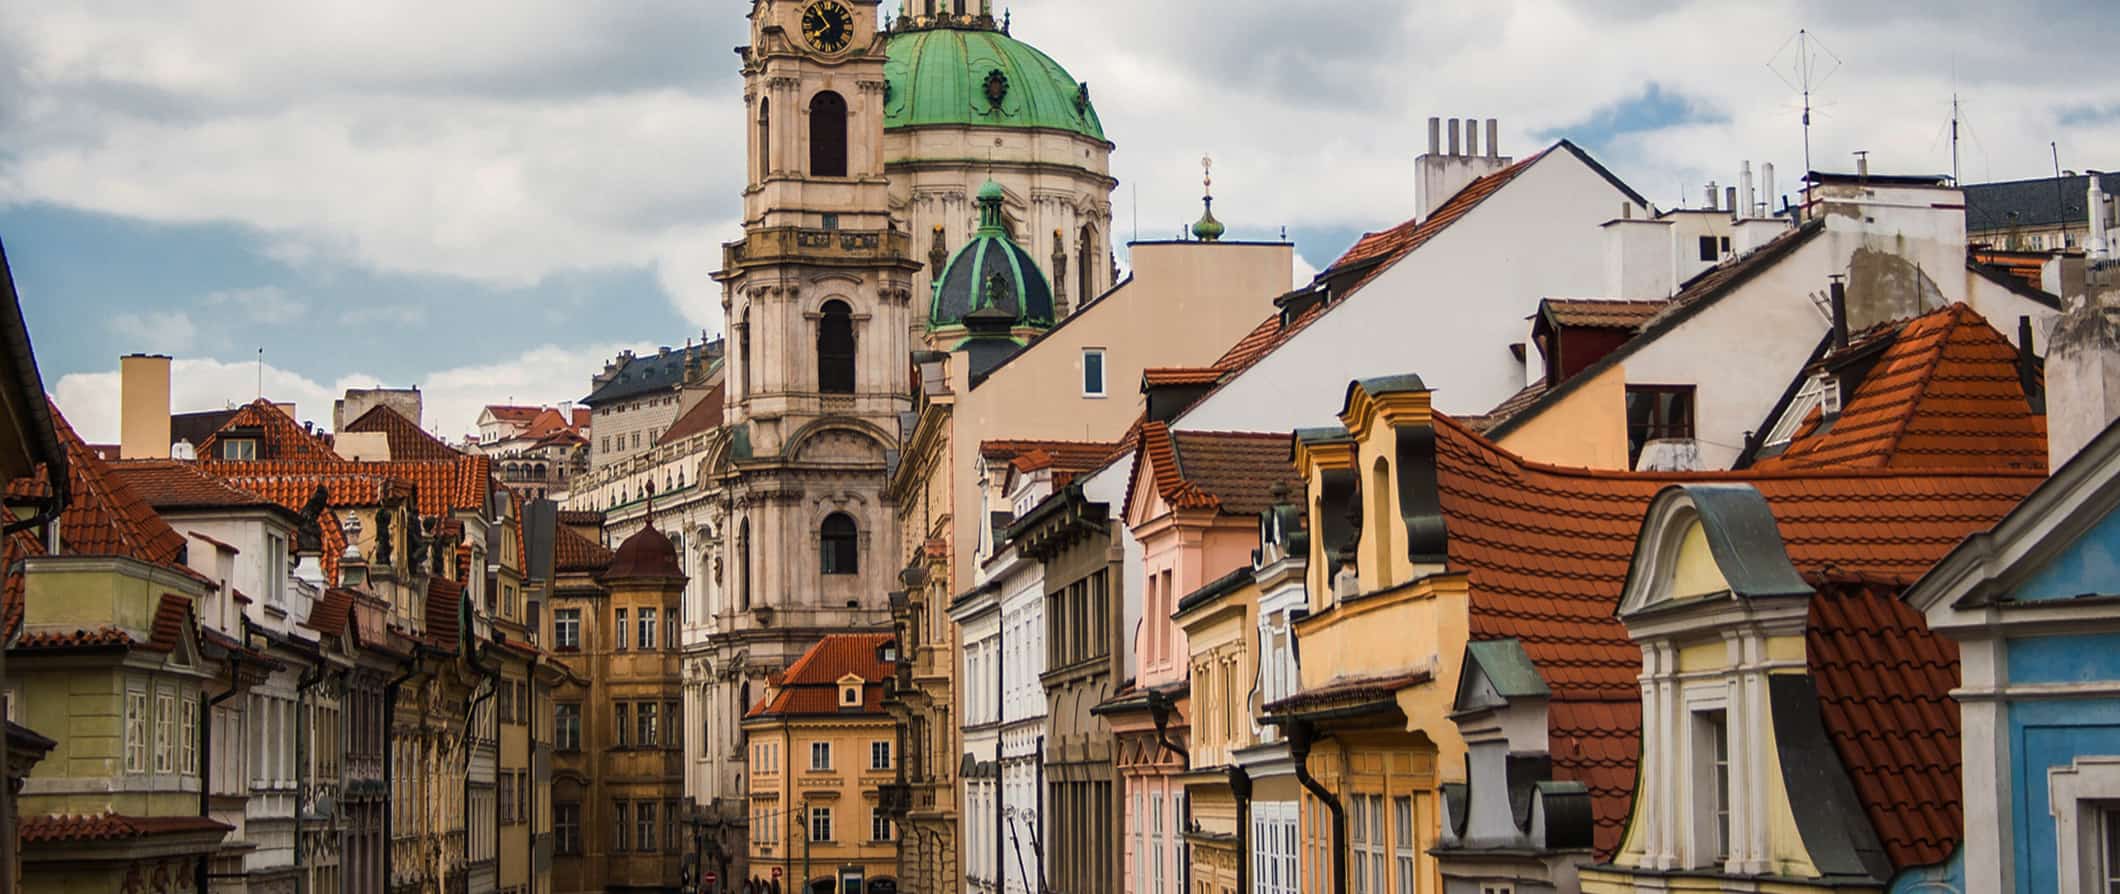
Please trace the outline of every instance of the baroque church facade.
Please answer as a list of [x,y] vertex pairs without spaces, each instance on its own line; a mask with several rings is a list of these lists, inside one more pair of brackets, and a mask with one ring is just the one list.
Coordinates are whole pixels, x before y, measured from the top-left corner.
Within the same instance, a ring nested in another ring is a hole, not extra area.
[[[747,152],[743,237],[726,245],[721,271],[727,339],[722,427],[707,440],[696,477],[704,496],[673,519],[647,509],[649,523],[679,532],[690,574],[684,628],[686,793],[696,812],[695,845],[726,891],[754,875],[745,863],[753,841],[802,843],[812,817],[750,811],[746,791],[751,759],[741,724],[772,678],[831,632],[882,629],[891,622],[889,596],[910,564],[886,497],[885,478],[913,404],[915,350],[941,348],[962,328],[929,319],[942,302],[933,287],[955,257],[1005,231],[1018,266],[1033,258],[1040,269],[1013,272],[1017,287],[1038,280],[1050,293],[1050,325],[1112,286],[1110,151],[1087,90],[1049,57],[1012,37],[985,0],[752,0],[750,42],[740,50]],[[954,843],[923,829],[903,844],[900,869],[904,890],[936,890],[955,883]],[[942,768],[955,760],[951,721],[941,721],[933,738],[899,745],[897,761]],[[839,804],[841,834],[871,830],[859,803]]]

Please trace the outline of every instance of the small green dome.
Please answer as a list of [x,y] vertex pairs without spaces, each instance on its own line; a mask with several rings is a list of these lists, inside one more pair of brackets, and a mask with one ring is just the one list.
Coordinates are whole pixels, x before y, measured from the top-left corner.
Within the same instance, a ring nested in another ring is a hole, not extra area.
[[954,254],[935,281],[928,322],[930,330],[965,325],[971,320],[1007,317],[1018,327],[1047,328],[1054,323],[1053,297],[1050,285],[1030,254],[1010,238],[1002,215],[1003,189],[990,179],[977,192],[981,224],[969,242]]
[[1042,52],[997,30],[973,26],[893,29],[887,36],[885,129],[939,125],[1061,129],[1102,141],[1106,139],[1085,84],[1078,84],[1064,68]]
[[1196,239],[1206,242],[1218,241],[1221,236],[1225,234],[1227,228],[1213,216],[1211,208],[1212,199],[1208,198],[1204,200],[1206,206],[1202,218],[1193,225],[1191,230]]

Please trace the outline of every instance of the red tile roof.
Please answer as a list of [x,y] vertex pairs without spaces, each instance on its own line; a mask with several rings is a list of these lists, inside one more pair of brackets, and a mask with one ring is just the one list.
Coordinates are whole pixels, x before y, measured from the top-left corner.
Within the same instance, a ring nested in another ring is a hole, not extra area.
[[108,471],[111,476],[126,483],[150,505],[157,509],[199,508],[204,509],[278,507],[277,503],[231,484],[224,479],[201,471],[195,463],[172,460],[123,460],[110,464]]
[[591,410],[586,407],[572,407],[570,415],[573,428],[582,429],[590,427],[592,418]]
[[1548,715],[1556,777],[1584,782],[1591,790],[1597,823],[1596,848],[1607,857],[1616,846],[1630,802],[1638,744],[1640,654],[1614,613],[1649,499],[1665,486],[1686,481],[1750,481],[1767,497],[1796,568],[1805,573],[1850,573],[1910,578],[1923,572],[1965,536],[1990,526],[2043,480],[2040,474],[1968,470],[1927,472],[1873,471],[1634,473],[1562,468],[1523,461],[1474,434],[1456,420],[1437,416],[1437,470],[1449,566],[1470,576],[1469,633],[1472,641],[1518,639],[1553,693]]
[[105,626],[93,630],[77,629],[72,631],[48,630],[24,633],[12,648],[26,651],[113,648],[123,648],[128,649],[137,644],[137,640],[123,629],[113,626]]
[[452,461],[465,455],[419,427],[415,421],[408,419],[390,407],[378,404],[344,427],[346,432],[384,434],[392,460],[413,460]]
[[1349,291],[1358,288],[1445,230],[1453,223],[1553,151],[1557,144],[1500,171],[1478,178],[1450,197],[1425,220],[1410,219],[1399,225],[1383,231],[1366,234],[1333,264],[1332,268],[1342,268],[1366,261],[1377,261],[1376,265],[1363,273]]
[[437,575],[431,577],[426,595],[425,616],[427,640],[432,644],[444,648],[453,649],[457,646],[461,631],[459,614],[464,592],[463,586],[447,578]]
[[861,677],[864,682],[864,703],[859,713],[878,714],[882,712],[882,681],[893,673],[892,668],[878,657],[880,651],[895,639],[891,634],[837,634],[824,637],[779,675],[778,689],[769,700],[764,698],[747,712],[746,718],[786,715],[856,713],[840,707],[837,686],[838,680],[850,674]]
[[725,384],[717,384],[701,401],[677,419],[657,440],[656,444],[670,444],[716,429],[722,425],[726,392]]
[[192,604],[189,598],[166,592],[160,599],[152,623],[150,639],[142,646],[152,651],[163,652],[172,651],[180,641],[185,630],[194,624],[191,612]]
[[981,457],[993,462],[1007,462],[1018,473],[1052,469],[1055,488],[1063,488],[1080,474],[1100,468],[1113,456],[1119,444],[1112,442],[1057,441],[1017,439],[998,439],[980,442]]
[[483,512],[487,495],[493,487],[491,459],[483,456],[461,455],[450,461],[412,460],[383,462],[321,461],[200,461],[199,468],[281,504],[299,508],[318,484],[328,487],[332,507],[378,505],[387,499],[413,494],[420,515],[445,517],[456,511]]
[[220,441],[235,429],[254,428],[260,430],[262,439],[258,455],[260,460],[335,460],[339,458],[324,440],[307,430],[270,401],[261,398],[241,408],[218,430],[197,447],[200,457],[217,457]]
[[1210,367],[1157,367],[1145,369],[1143,373],[1143,385],[1147,387],[1170,385],[1180,386],[1189,385],[1212,385],[1220,379],[1223,371]]
[[534,438],[541,438],[573,429],[566,416],[551,408],[544,408],[531,421],[523,433],[523,437]]
[[1963,822],[1959,707],[1949,694],[1959,679],[1957,644],[1929,631],[1921,614],[1898,597],[1907,582],[1840,578],[1821,585],[1810,605],[1806,655],[1826,730],[1895,869],[1931,865],[1947,860],[1965,834]]
[[342,636],[351,622],[351,614],[356,595],[354,591],[339,587],[331,587],[326,589],[322,597],[315,602],[311,615],[305,622],[307,626],[329,636]]
[[561,524],[556,527],[555,550],[555,569],[561,572],[584,572],[599,573],[609,566],[613,558],[612,550],[582,535],[569,525]]
[[2018,372],[2018,350],[1968,306],[1957,303],[1906,322],[1829,426],[1816,413],[1802,425],[1783,452],[1756,464],[1761,469],[1836,468],[1969,468],[2045,470],[2047,457],[2045,416],[2033,413]]
[[18,834],[23,843],[32,844],[133,839],[165,834],[207,832],[227,832],[233,827],[210,818],[197,816],[141,817],[105,813],[96,815],[69,815],[21,816],[18,822]]
[[[1292,491],[1301,492],[1301,477],[1290,461],[1290,438],[1287,434],[1240,432],[1172,432],[1164,422],[1148,422],[1143,426],[1140,449],[1150,461],[1147,468],[1159,496],[1172,508],[1209,508],[1236,515],[1257,514],[1273,504],[1271,493],[1275,483],[1286,483]],[[1136,469],[1137,482],[1145,471]]]
[[1548,298],[1542,304],[1556,322],[1564,326],[1594,328],[1613,328],[1633,330],[1649,321],[1666,307],[1668,300],[1635,300]]
[[68,453],[69,501],[60,518],[62,549],[66,554],[128,557],[159,565],[179,567],[187,541],[167,524],[126,481],[110,474],[107,464],[93,456],[55,405],[52,410],[55,431]]
[[520,424],[524,424],[536,418],[545,408],[538,406],[506,405],[488,405],[484,409],[498,420]]

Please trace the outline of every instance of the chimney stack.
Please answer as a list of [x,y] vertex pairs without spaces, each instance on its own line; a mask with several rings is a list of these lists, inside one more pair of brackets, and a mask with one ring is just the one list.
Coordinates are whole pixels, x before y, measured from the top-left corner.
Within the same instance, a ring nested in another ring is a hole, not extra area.
[[121,356],[121,428],[120,457],[124,459],[168,459],[171,454],[171,356],[136,354]]
[[1832,336],[1833,344],[1836,349],[1845,349],[1849,343],[1848,309],[1844,275],[1834,274],[1831,278],[1829,290],[1832,321]]
[[1739,190],[1744,203],[1739,210],[1739,217],[1746,218],[1758,216],[1758,199],[1755,192],[1751,162],[1747,160],[1742,162],[1739,180],[1740,186]]
[[1441,146],[1441,121],[1439,117],[1431,116],[1428,120],[1428,155],[1435,155],[1440,154]]
[[1470,156],[1480,156],[1478,136],[1478,123],[1476,118],[1466,118],[1464,124],[1466,147],[1465,155]]
[[1704,187],[1705,204],[1703,209],[1711,211],[1718,210],[1719,189],[1717,184],[1711,180]]
[[2102,189],[2100,172],[2093,170],[2088,172],[2087,210],[2089,215],[2089,236],[2086,247],[2090,260],[2094,262],[2105,260],[2110,256],[2111,252],[2106,224],[2105,201],[2106,197]]
[[1461,154],[1460,129],[1460,123],[1458,119],[1453,118],[1448,120],[1448,155],[1455,158]]
[[1777,202],[1774,166],[1770,161],[1761,165],[1763,216],[1773,216]]
[[1416,219],[1425,219],[1437,208],[1473,181],[1506,168],[1513,160],[1499,153],[1498,139],[1499,123],[1497,119],[1486,119],[1487,137],[1483,148],[1479,134],[1480,118],[1429,118],[1429,150],[1417,158],[1416,165]]
[[1488,118],[1486,122],[1486,135],[1487,157],[1491,159],[1499,158],[1498,145],[1498,119]]
[[1725,198],[1725,210],[1729,211],[1735,219],[1743,217],[1742,210],[1738,204],[1738,187],[1730,186],[1724,188]]
[[2050,473],[2061,466],[2120,418],[2120,282],[2120,262],[2110,260],[2086,265],[2089,271],[2084,298],[2069,303],[2050,331],[2047,346],[2045,378]]
[[1869,172],[1867,158],[1867,150],[1855,152],[1857,175],[1859,179],[1866,181]]

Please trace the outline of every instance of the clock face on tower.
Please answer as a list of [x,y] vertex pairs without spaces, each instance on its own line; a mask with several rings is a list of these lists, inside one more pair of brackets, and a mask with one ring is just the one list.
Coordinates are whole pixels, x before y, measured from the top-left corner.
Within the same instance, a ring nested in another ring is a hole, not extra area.
[[801,20],[801,29],[804,36],[813,47],[824,52],[837,53],[847,48],[853,40],[854,17],[846,6],[837,0],[820,0],[811,4],[804,10]]

